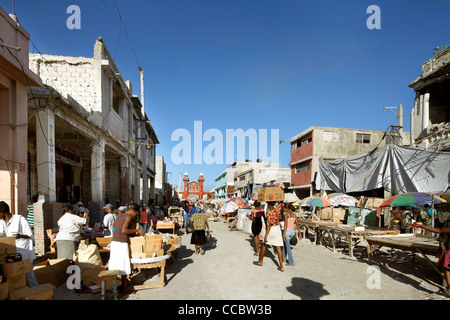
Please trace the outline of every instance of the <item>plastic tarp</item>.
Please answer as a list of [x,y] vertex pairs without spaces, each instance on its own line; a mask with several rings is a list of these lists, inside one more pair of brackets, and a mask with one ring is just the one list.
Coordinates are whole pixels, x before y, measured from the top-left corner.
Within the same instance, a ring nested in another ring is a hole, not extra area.
[[316,179],[316,189],[321,190],[331,190],[344,193],[359,192],[382,188],[389,192],[396,194],[407,192],[445,192],[449,186],[450,163],[450,152],[394,145],[389,145],[380,149],[334,161],[326,162],[320,165]]

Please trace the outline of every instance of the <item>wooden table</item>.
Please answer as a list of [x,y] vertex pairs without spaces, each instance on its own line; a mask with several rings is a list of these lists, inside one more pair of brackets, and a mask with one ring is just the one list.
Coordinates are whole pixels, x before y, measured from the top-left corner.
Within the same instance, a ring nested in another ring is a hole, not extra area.
[[319,232],[319,227],[322,226],[336,226],[340,224],[326,221],[313,221],[312,219],[302,218],[298,218],[297,220],[300,228],[303,232],[303,239],[307,237],[311,230],[314,234],[314,241],[317,245],[317,243]]
[[166,280],[165,272],[166,260],[162,261],[144,264],[132,264],[132,268],[141,270],[142,269],[156,268],[159,269],[160,277],[160,281],[159,283],[144,285],[132,285],[131,284],[130,289],[135,290],[139,290],[164,287],[165,285],[165,278]]
[[173,221],[158,221],[156,227],[156,229],[157,231],[161,230],[165,230],[172,229],[172,234],[175,234],[175,222]]
[[361,231],[355,231],[355,225],[345,225],[341,224],[337,225],[323,225],[318,226],[318,241],[317,239],[318,244],[322,244],[323,240],[326,235],[330,235],[333,252],[336,252],[336,243],[343,238],[347,241],[348,245],[349,253],[350,257],[353,257],[353,249],[357,246],[358,242],[362,241],[365,236],[372,235],[394,235],[399,233],[395,230],[390,230],[381,228],[371,227],[366,227]]
[[437,257],[441,257],[442,251],[436,238],[423,235],[411,234],[398,234],[396,235],[374,235],[366,236],[368,259],[371,263],[373,252],[384,246],[405,251],[421,254],[432,267],[436,271],[442,276],[444,275],[426,255],[431,255]]

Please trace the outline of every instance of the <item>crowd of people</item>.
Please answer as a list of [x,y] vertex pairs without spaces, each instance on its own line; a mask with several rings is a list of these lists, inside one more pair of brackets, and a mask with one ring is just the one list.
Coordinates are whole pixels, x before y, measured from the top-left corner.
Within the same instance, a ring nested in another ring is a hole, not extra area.
[[[109,270],[118,270],[122,276],[122,293],[127,294],[127,278],[131,273],[130,254],[128,245],[130,236],[147,234],[156,230],[156,224],[161,217],[154,208],[149,208],[148,204],[139,205],[133,203],[127,206],[121,206],[117,204],[115,209],[109,202],[103,208],[104,212],[102,216],[101,227],[104,237],[111,237],[110,258],[108,264]],[[289,203],[281,203],[267,202],[265,209],[260,202],[256,201],[251,205],[251,232],[254,239],[254,254],[259,259],[253,263],[258,266],[262,266],[268,245],[275,247],[279,262],[278,271],[284,272],[284,265],[292,267],[296,264],[291,251],[292,239],[301,237],[301,233],[294,207]],[[424,205],[424,210],[417,206],[392,208],[391,215],[390,228],[400,228],[402,233],[416,232],[421,229],[428,235],[437,235],[442,254],[438,264],[444,268],[444,276],[447,283],[446,295],[450,295],[450,218],[443,223],[435,223],[437,212],[428,205]],[[56,238],[57,258],[72,260],[77,249],[84,228],[89,227],[91,221],[89,211],[80,201],[72,205],[68,204],[63,207],[63,216],[57,221],[59,229]],[[17,251],[25,259],[35,260],[33,226],[30,222],[30,210],[27,218],[21,215],[11,213],[7,203],[0,201],[0,236],[12,237],[16,238]],[[180,205],[183,217],[182,229],[190,230],[191,235],[190,244],[195,247],[195,254],[205,255],[204,246],[208,241],[207,237],[211,232],[203,203],[195,203],[184,201]],[[30,271],[27,275],[27,286],[32,287],[38,285],[36,278]],[[265,234],[261,233],[265,225]]]

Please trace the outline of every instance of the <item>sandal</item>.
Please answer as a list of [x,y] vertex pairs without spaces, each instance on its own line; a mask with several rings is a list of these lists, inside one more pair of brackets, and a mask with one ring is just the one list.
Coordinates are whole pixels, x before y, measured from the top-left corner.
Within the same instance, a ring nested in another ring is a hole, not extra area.
[[284,269],[281,269],[279,266],[277,269],[282,272],[284,272]]
[[256,262],[253,262],[253,264],[261,267],[264,266],[258,262],[258,261],[254,261]]

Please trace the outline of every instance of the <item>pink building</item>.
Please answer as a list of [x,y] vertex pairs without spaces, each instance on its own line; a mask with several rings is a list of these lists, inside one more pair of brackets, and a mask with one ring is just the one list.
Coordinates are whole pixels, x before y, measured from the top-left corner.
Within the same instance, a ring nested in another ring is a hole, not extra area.
[[28,120],[27,91],[29,86],[41,86],[41,81],[37,75],[29,70],[29,45],[30,35],[23,27],[19,25],[14,15],[8,15],[0,6],[0,117],[0,199],[8,203],[12,213],[27,215],[27,172],[28,168],[27,153],[27,140]]

